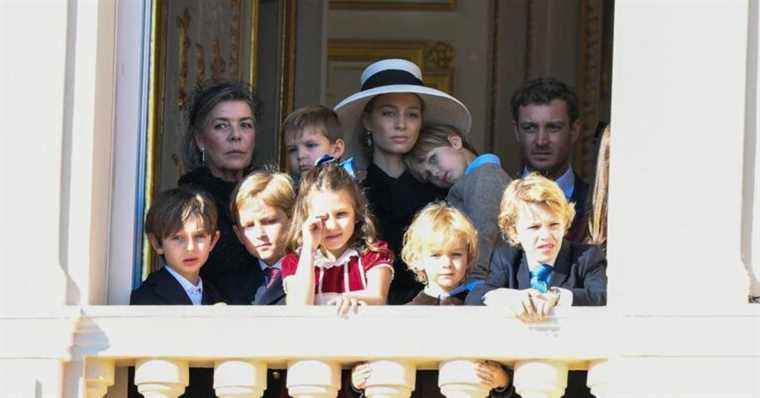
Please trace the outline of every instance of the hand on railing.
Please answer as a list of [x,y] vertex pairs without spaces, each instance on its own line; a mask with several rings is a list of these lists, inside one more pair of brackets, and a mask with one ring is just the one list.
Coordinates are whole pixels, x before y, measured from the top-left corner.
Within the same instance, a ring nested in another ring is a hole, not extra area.
[[523,322],[538,322],[547,319],[550,314],[559,301],[560,296],[559,292],[552,290],[542,293],[535,289],[518,290],[514,289],[501,288],[488,292],[484,297],[484,303],[488,306],[505,308]]

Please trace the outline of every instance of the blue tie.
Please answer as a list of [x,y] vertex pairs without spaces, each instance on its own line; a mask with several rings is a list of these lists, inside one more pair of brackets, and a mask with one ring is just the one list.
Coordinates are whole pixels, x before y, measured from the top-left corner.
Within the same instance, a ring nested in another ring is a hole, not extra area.
[[530,281],[531,288],[535,289],[542,293],[546,293],[548,290],[548,285],[549,277],[552,271],[552,267],[548,265],[544,264],[540,264],[538,269],[534,272],[530,272],[531,276]]

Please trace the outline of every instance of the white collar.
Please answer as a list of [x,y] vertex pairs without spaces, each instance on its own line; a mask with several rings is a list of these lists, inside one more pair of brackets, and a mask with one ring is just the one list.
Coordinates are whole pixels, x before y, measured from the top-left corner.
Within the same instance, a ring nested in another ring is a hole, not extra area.
[[314,264],[315,266],[320,268],[327,269],[338,266],[342,266],[348,263],[352,257],[359,257],[359,254],[357,250],[353,248],[348,248],[334,261],[327,259],[322,252],[318,250],[315,257]]
[[443,299],[449,297],[449,293],[445,291],[437,284],[428,282],[424,289],[424,293],[429,296],[438,298]]
[[283,255],[277,262],[270,266],[264,261],[260,259],[258,261],[262,271],[266,271],[265,270],[270,267],[273,267],[277,269],[281,269],[281,264],[284,257]]
[[195,294],[199,292],[202,293],[203,287],[202,279],[199,276],[199,280],[197,286],[178,273],[169,266],[165,264],[164,267],[180,284],[185,291],[190,294],[191,293]]

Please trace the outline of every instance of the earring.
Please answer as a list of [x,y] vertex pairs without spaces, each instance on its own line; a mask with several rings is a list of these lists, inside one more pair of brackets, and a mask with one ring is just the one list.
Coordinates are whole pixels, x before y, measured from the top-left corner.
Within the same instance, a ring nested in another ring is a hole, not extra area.
[[201,159],[202,165],[205,165],[206,163],[205,152],[205,148],[202,148],[200,149],[201,153]]
[[373,145],[372,132],[368,130],[366,130],[365,135],[365,141],[366,145],[368,148],[372,148]]

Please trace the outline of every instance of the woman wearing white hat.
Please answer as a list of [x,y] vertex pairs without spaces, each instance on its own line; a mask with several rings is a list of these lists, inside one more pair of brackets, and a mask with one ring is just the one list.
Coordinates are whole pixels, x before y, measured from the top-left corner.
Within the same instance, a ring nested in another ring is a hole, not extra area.
[[[469,132],[471,124],[471,116],[467,107],[455,98],[439,90],[424,86],[420,69],[414,63],[399,59],[386,59],[371,64],[363,72],[361,78],[361,90],[340,102],[335,108],[345,132],[349,151],[356,161],[370,205],[377,219],[382,236],[396,253],[400,253],[403,234],[415,213],[431,201],[445,198],[446,192],[430,184],[420,182],[412,177],[402,159],[415,145],[423,123],[444,124],[453,126],[465,134]],[[398,256],[394,264],[394,278],[390,288],[388,304],[403,304],[411,300],[422,287]]]

